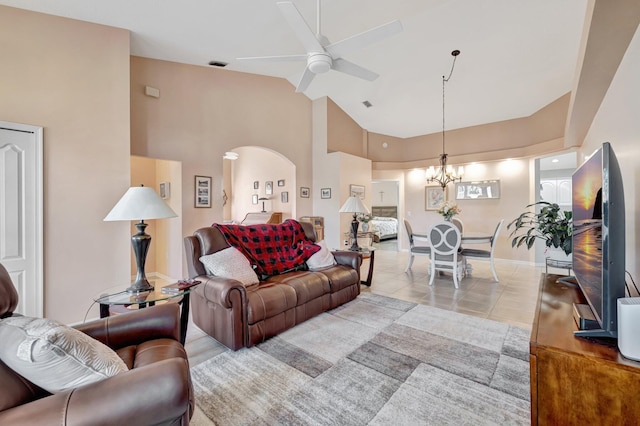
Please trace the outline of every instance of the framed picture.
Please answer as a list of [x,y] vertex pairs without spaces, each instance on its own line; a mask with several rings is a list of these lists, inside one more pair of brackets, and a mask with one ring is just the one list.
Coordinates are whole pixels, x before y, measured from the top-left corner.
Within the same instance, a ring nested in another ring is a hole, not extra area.
[[321,199],[330,199],[331,197],[331,188],[322,188],[321,191]]
[[461,199],[500,199],[500,180],[488,180],[490,181],[466,182],[459,182],[455,184],[456,199],[460,200]]
[[159,185],[159,194],[162,199],[169,199],[170,197],[170,183],[168,182],[161,182]]
[[273,193],[273,182],[271,181],[266,181],[265,184],[265,194],[268,195],[272,195]]
[[259,200],[258,198],[258,194],[253,194],[252,197],[252,204],[257,205]]
[[259,189],[259,181],[254,181],[253,184],[253,189],[257,189],[255,190]]
[[364,200],[365,194],[365,186],[359,185],[352,185],[354,184],[350,185],[350,196],[356,196],[360,198],[362,200]]
[[207,176],[199,176],[195,175],[195,208],[211,208],[211,188],[212,178]]
[[425,210],[438,210],[441,204],[446,201],[446,197],[447,193],[442,187],[438,186],[426,186],[425,189]]
[[303,198],[309,198],[310,196],[310,189],[307,187],[300,187],[300,197]]
[[281,202],[283,203],[287,203],[289,202],[288,195],[288,191],[285,191],[281,193]]
[[277,186],[280,187],[284,187],[285,185],[285,180],[283,179],[277,181]]

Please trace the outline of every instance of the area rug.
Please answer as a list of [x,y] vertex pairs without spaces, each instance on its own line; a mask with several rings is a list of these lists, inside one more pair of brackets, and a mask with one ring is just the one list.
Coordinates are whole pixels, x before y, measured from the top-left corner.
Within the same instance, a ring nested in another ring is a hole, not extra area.
[[368,293],[364,293],[352,302],[313,318],[253,348],[225,352],[191,369],[199,415],[193,419],[196,425],[521,425],[530,423],[528,344],[530,331],[502,323]]

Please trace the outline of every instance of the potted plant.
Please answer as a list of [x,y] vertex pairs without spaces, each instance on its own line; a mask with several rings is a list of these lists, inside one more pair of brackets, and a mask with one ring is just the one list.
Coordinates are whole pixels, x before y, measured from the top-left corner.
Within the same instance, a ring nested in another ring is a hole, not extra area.
[[512,238],[512,247],[519,247],[524,243],[529,250],[533,245],[536,239],[541,239],[545,241],[546,247],[553,247],[562,249],[567,256],[572,253],[572,211],[561,211],[559,204],[542,201],[525,206],[528,208],[539,205],[541,206],[540,212],[536,213],[529,211],[525,212],[508,224],[507,229],[514,228],[510,235]]

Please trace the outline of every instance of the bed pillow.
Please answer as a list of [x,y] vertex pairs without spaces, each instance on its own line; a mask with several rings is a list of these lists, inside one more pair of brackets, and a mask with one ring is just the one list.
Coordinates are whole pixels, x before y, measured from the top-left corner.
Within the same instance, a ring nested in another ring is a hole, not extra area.
[[79,331],[55,321],[47,319],[16,316],[0,320],[0,359],[18,374],[51,393],[61,392],[105,379],[128,370],[126,364],[111,348]]
[[315,244],[320,246],[320,250],[312,255],[306,262],[308,267],[312,271],[316,271],[328,268],[337,264],[336,260],[331,252],[328,248],[325,241],[323,240]]
[[259,283],[259,279],[248,260],[239,250],[232,246],[214,253],[200,257],[200,261],[203,263],[208,274],[214,275],[220,277],[234,279],[240,281],[243,285],[247,286]]

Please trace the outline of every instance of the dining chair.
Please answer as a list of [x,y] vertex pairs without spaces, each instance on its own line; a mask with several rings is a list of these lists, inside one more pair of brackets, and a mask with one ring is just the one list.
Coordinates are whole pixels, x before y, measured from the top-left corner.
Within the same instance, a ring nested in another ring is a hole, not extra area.
[[409,243],[409,260],[405,272],[408,272],[411,268],[414,260],[414,256],[418,255],[421,256],[430,256],[431,252],[429,245],[416,245],[414,240],[422,240],[427,241],[429,236],[425,235],[417,234],[413,233],[412,228],[408,220],[404,219],[403,220]]
[[[490,248],[488,249],[462,248],[461,253],[464,256],[465,262],[469,260],[480,260],[489,261],[492,273],[496,282],[499,282],[494,263],[494,251],[498,236],[505,219],[501,219],[495,229],[494,234],[483,242],[490,244]],[[475,241],[475,243],[479,243],[482,241]]]
[[431,275],[429,285],[433,285],[436,270],[437,271],[452,272],[455,289],[459,287],[459,281],[463,278],[465,271],[463,257],[459,252],[461,241],[461,235],[459,229],[451,222],[446,221],[435,224],[429,231],[429,241],[431,249],[431,264],[430,273]]
[[451,220],[452,223],[457,227],[460,232],[461,236],[464,232],[464,225],[462,221],[458,218],[453,217]]

